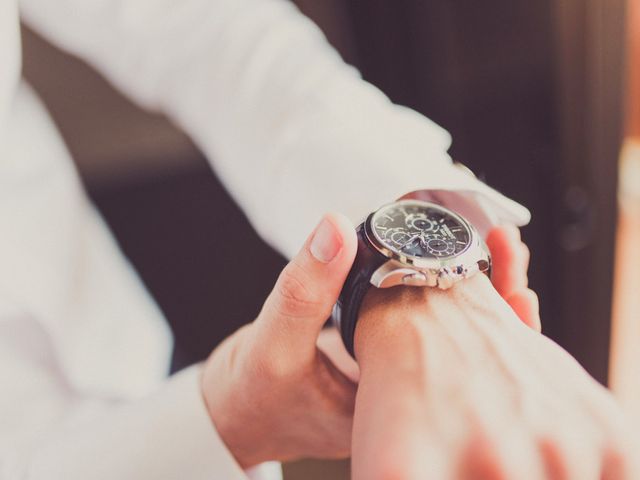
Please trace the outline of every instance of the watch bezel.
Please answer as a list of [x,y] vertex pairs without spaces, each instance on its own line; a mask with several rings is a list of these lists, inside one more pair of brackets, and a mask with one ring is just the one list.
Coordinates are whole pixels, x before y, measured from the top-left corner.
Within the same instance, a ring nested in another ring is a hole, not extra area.
[[[421,269],[439,269],[459,262],[459,259],[464,258],[466,253],[476,244],[478,235],[476,230],[465,218],[453,211],[438,204],[420,200],[406,199],[386,204],[377,209],[368,216],[365,222],[365,234],[367,239],[374,248],[387,258],[399,261],[400,263]],[[446,257],[416,257],[399,253],[386,246],[376,233],[373,226],[373,219],[382,211],[399,205],[416,206],[437,210],[454,218],[466,229],[469,235],[469,240],[463,251]]]
[[[448,289],[459,281],[479,273],[484,273],[490,276],[491,270],[491,258],[488,248],[476,229],[462,216],[439,204],[418,200],[402,200],[382,206],[368,216],[364,223],[364,237],[370,248],[376,251],[388,260],[375,270],[370,279],[372,285],[379,288],[386,288],[398,285],[437,287],[443,289]],[[423,206],[438,209],[459,219],[468,229],[470,237],[468,246],[460,253],[446,257],[439,257],[419,258],[398,254],[384,245],[373,232],[372,222],[376,213],[388,207],[402,203],[409,204],[419,204]]]

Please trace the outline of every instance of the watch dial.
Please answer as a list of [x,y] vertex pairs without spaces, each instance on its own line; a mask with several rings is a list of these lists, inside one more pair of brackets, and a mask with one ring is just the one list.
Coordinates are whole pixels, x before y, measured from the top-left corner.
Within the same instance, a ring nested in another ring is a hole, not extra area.
[[466,250],[470,243],[471,235],[469,229],[459,217],[443,209],[419,202],[400,202],[382,208],[375,213],[371,222],[371,227],[376,238],[387,248],[398,255],[416,258],[442,258],[457,255]]

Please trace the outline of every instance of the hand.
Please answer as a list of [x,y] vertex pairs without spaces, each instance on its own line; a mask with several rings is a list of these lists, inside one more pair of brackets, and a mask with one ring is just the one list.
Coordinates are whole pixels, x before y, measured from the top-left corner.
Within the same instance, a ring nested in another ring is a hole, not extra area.
[[283,271],[257,319],[234,334],[212,353],[202,369],[202,392],[210,415],[220,435],[241,466],[245,468],[269,460],[289,460],[301,457],[335,458],[348,456],[350,451],[352,420],[356,386],[348,378],[336,369],[323,352],[316,347],[317,339],[330,313],[354,259],[357,242],[353,225],[342,216],[330,215],[323,219],[297,256]]
[[484,275],[477,275],[447,291],[416,288],[373,289],[367,294],[355,334],[355,349],[360,367],[360,380],[355,412],[352,457],[353,478],[371,480],[381,479],[574,480],[630,480],[640,478],[640,474],[632,464],[631,447],[620,410],[608,392],[591,378],[571,356],[550,340],[521,324]]
[[486,242],[492,257],[492,280],[496,289],[523,322],[539,332],[541,328],[537,295],[528,286],[527,272],[529,264],[530,253],[528,247],[522,242],[519,229],[511,224],[493,226],[480,205],[474,203],[454,192],[425,190],[412,192],[400,198],[430,201],[435,201],[461,214],[477,227],[482,234],[486,234]]
[[492,283],[497,291],[524,323],[538,332],[542,330],[539,312],[539,305],[538,298],[535,292],[528,288],[528,279],[527,272],[529,264],[530,254],[528,247],[522,242],[519,229],[512,225],[503,225],[492,228],[489,232],[486,241],[492,257]]
[[[522,242],[519,229],[512,225],[502,225],[489,229],[486,241],[492,256],[492,283],[498,292],[523,322],[530,327],[540,333],[541,329],[537,294],[528,287],[528,280],[527,273],[530,256],[528,247]],[[339,333],[334,329],[325,329],[320,336],[319,346],[339,369],[354,382],[358,382],[359,374],[358,365],[345,349]],[[414,198],[428,200],[435,199],[423,196],[430,192],[426,191],[409,194],[401,198]],[[461,213],[473,219],[474,215],[474,206],[467,203]],[[436,200],[453,202],[455,195],[436,199]],[[457,205],[447,205],[452,208]]]

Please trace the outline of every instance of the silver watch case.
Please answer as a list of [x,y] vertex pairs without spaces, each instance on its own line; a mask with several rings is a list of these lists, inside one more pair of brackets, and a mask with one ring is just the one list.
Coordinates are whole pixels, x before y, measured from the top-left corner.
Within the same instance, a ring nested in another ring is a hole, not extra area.
[[[376,212],[371,213],[364,223],[365,236],[372,247],[389,259],[372,274],[370,283],[378,288],[387,288],[400,285],[437,287],[441,289],[451,288],[455,283],[478,273],[484,273],[490,276],[491,258],[487,246],[475,228],[465,219],[456,213],[438,204],[416,200],[401,200],[393,204],[422,204],[442,211],[455,217],[468,228],[471,235],[469,245],[463,252],[449,257],[439,258],[417,258],[400,255],[389,249],[378,240],[372,230],[372,220]],[[388,204],[380,208],[386,208]]]

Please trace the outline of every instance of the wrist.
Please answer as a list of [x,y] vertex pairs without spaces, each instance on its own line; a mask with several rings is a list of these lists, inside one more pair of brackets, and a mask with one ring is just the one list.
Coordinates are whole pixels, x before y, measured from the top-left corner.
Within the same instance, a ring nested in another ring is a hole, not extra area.
[[355,332],[354,345],[356,356],[361,369],[365,370],[373,363],[385,363],[393,362],[394,367],[402,363],[409,365],[417,365],[416,359],[424,357],[427,344],[437,342],[445,335],[449,341],[458,342],[464,340],[455,334],[455,330],[476,330],[486,325],[478,325],[480,317],[487,318],[480,313],[487,311],[490,305],[502,305],[502,301],[485,275],[476,275],[445,290],[426,287],[397,287],[385,289],[371,288],[363,302]]

